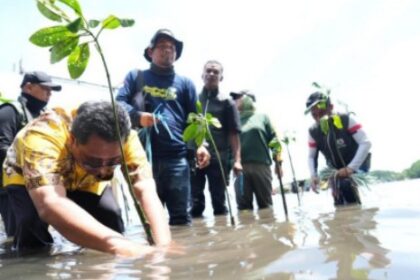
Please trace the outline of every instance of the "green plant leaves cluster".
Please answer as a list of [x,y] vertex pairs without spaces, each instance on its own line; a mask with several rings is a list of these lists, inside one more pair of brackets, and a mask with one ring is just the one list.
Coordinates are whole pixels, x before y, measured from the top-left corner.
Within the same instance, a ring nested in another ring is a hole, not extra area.
[[272,151],[274,155],[280,154],[282,150],[282,146],[280,142],[277,138],[276,136],[275,138],[274,138],[269,142],[268,146]]
[[[50,63],[56,63],[68,56],[67,65],[71,78],[75,79],[81,76],[85,70],[89,62],[90,54],[89,43],[93,42],[97,43],[98,37],[104,29],[115,29],[119,27],[129,27],[135,24],[134,19],[121,19],[113,15],[109,16],[102,21],[95,19],[86,20],[82,12],[81,6],[77,0],[37,0],[37,7],[41,14],[53,21],[60,23],[62,24],[40,29],[30,36],[29,40],[34,44],[41,47],[50,47]],[[73,11],[75,15],[73,20],[69,17],[65,11],[56,4],[60,3]],[[101,26],[95,36],[91,29]]]
[[324,94],[328,97],[330,95],[331,91],[332,90],[328,88],[324,86],[323,86],[316,82],[313,82],[312,85],[313,86],[320,92]]
[[202,110],[202,106],[200,102],[197,102],[196,106],[197,108],[197,113],[190,113],[186,122],[190,124],[186,128],[183,133],[183,142],[194,141],[198,147],[203,144],[204,140],[209,138],[209,133],[210,133],[209,129],[210,125],[220,129],[222,126],[219,120],[209,113],[203,115]]

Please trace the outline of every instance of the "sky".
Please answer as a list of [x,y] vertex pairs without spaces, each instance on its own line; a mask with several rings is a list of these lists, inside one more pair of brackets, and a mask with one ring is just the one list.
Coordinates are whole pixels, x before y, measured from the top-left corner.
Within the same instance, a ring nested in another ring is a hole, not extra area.
[[[244,0],[214,1],[166,0],[143,1],[137,0],[112,1],[106,0],[79,0],[87,18],[103,19],[112,14],[124,18],[133,18],[136,22],[133,27],[104,32],[100,40],[110,69],[113,86],[120,85],[128,71],[134,68],[146,69],[149,65],[143,57],[143,51],[158,28],[170,28],[177,38],[184,42],[184,49],[181,57],[175,64],[176,73],[192,78],[199,92],[203,85],[201,75],[204,63],[210,59],[216,59],[224,65],[224,79],[221,84],[221,90],[226,93],[243,89],[251,90],[257,97],[258,111],[268,114],[279,133],[294,133],[297,141],[289,145],[290,152],[297,179],[308,177],[307,158],[307,130],[313,121],[310,116],[303,114],[307,97],[315,90],[311,85],[315,81],[331,89],[331,96],[337,110],[343,110],[345,103],[363,126],[372,142],[372,170],[391,170],[399,172],[407,168],[420,158],[420,133],[416,132],[420,86],[418,76],[420,72],[420,0],[298,0],[294,1],[272,0],[250,1]],[[56,25],[38,13],[35,1],[23,0],[0,0],[3,5],[0,14],[2,25],[0,36],[2,40],[0,55],[0,89],[6,97],[18,94],[20,78],[9,74],[17,71],[20,60],[24,70],[43,70],[55,76],[69,77],[65,61],[53,65],[49,63],[48,49],[36,47],[27,40],[31,34],[43,27]],[[72,106],[84,100],[109,98],[107,91],[99,88],[77,86],[73,83],[63,82],[64,91],[53,95],[51,105]],[[106,83],[105,73],[98,56],[93,50],[87,71],[79,80],[102,84]],[[290,164],[285,153],[285,180],[291,177]]]

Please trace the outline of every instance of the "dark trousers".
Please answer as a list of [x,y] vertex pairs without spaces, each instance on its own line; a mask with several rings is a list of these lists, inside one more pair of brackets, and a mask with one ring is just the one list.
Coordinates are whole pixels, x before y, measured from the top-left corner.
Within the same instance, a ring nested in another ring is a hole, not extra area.
[[335,185],[333,185],[332,190],[334,201],[334,205],[337,206],[352,204],[361,204],[361,201],[359,193],[358,188],[354,181],[349,178],[338,178],[340,179],[334,181]]
[[[48,224],[42,221],[39,216],[26,188],[20,185],[11,185],[6,188],[8,193],[11,209],[14,214],[16,225],[16,230],[14,234],[14,246],[19,249],[26,248],[41,247],[52,244],[53,240],[51,235],[48,230]],[[107,187],[103,193],[99,196],[91,193],[80,191],[68,191],[66,196],[84,209],[100,222],[106,226],[120,233],[124,232],[124,226],[121,215],[121,211],[113,195],[110,187]]]
[[169,225],[189,225],[191,222],[191,217],[189,212],[190,208],[190,196],[191,192],[190,177],[190,170],[188,162],[186,158],[164,159],[159,159],[153,158],[153,174],[156,182],[158,195],[163,205],[166,205],[169,213]]
[[[191,213],[193,217],[201,217],[205,209],[205,197],[204,193],[206,180],[206,177],[208,181],[209,191],[210,192],[214,215],[223,215],[228,212],[225,203],[226,199],[225,192],[226,186],[222,176],[219,164],[216,160],[211,160],[210,165],[203,169],[198,169],[193,173],[191,178],[192,198],[192,208]],[[228,176],[229,174],[224,161],[223,163],[226,180],[228,180]]]
[[12,211],[10,209],[10,204],[8,195],[6,189],[2,187],[0,187],[0,214],[2,218],[3,221],[6,234],[9,237],[13,236],[14,233],[16,229],[14,215]]
[[253,198],[255,194],[257,204],[260,209],[265,208],[272,207],[272,174],[269,165],[253,163],[243,163],[243,189],[239,190],[238,188],[235,188],[237,205],[239,210],[253,209]]

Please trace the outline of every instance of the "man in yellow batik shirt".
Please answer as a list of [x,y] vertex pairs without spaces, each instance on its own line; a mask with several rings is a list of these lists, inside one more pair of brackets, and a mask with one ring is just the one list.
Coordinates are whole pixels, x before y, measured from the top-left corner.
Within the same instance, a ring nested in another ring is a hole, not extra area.
[[[4,183],[10,199],[16,222],[16,231],[14,235],[14,244],[16,248],[41,247],[52,244],[53,240],[48,230],[48,225],[52,226],[65,237],[78,245],[122,256],[136,256],[151,252],[152,248],[137,244],[123,237],[124,227],[121,216],[121,212],[110,189],[110,181],[113,177],[115,168],[121,164],[122,159],[111,103],[104,101],[96,101],[83,103],[74,113],[68,115],[62,108],[44,113],[19,132],[8,152],[3,168]],[[136,197],[142,206],[146,217],[150,224],[154,240],[157,245],[166,245],[170,243],[171,236],[163,208],[156,193],[156,189],[150,166],[136,133],[132,131],[129,117],[121,107],[117,106],[117,112],[124,153]]]

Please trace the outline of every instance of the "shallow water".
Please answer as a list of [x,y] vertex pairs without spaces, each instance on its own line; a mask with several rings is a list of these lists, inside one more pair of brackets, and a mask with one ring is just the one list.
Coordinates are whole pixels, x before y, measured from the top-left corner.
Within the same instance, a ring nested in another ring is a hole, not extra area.
[[[183,279],[382,279],[415,279],[420,271],[420,243],[418,239],[420,232],[419,220],[420,216],[420,180],[414,180],[377,185],[362,191],[363,207],[354,206],[335,209],[329,191],[325,191],[318,194],[305,192],[301,199],[301,206],[297,205],[296,194],[288,194],[289,221],[285,220],[280,195],[274,197],[274,210],[234,212],[236,225],[231,227],[228,217],[213,217],[211,211],[207,211],[204,219],[195,219],[192,227],[172,227],[173,237],[184,249],[183,255],[157,253],[141,259],[122,259],[89,250],[81,249],[57,237],[58,244],[49,252],[38,253],[28,252],[19,256],[10,249],[10,242],[0,232],[0,279]],[[144,236],[140,226],[131,224],[127,235],[145,244]],[[230,197],[234,205],[234,196]]]

